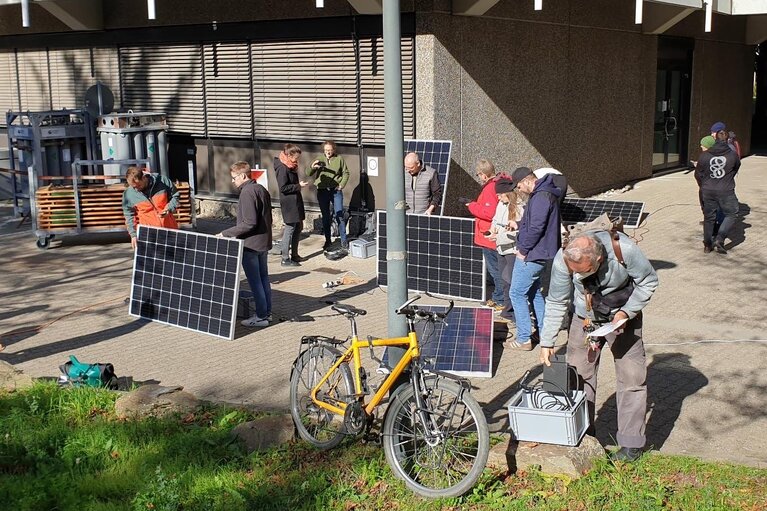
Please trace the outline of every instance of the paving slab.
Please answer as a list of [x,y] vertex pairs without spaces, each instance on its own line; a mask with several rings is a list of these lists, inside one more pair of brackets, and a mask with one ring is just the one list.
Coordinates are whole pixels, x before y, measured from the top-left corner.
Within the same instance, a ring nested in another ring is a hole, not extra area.
[[[129,376],[135,381],[182,386],[202,399],[241,403],[263,409],[286,410],[289,404],[289,371],[302,335],[313,333],[346,337],[349,323],[331,312],[325,300],[341,300],[369,311],[359,322],[361,335],[386,336],[387,294],[377,286],[375,258],[331,261],[322,256],[322,236],[311,235],[301,241],[300,252],[309,259],[298,268],[281,268],[278,256],[269,256],[275,323],[264,329],[237,328],[235,340],[228,341],[130,317],[124,299],[129,295],[133,253],[125,235],[85,235],[54,240],[47,251],[37,249],[29,225],[12,218],[9,204],[0,207],[0,334],[6,347],[0,358],[35,376],[55,376],[70,353],[85,361],[113,362],[119,376]],[[692,173],[679,172],[639,182],[610,199],[645,201],[647,217],[640,228],[626,231],[637,240],[658,271],[661,285],[644,313],[649,372],[648,440],[660,452],[767,467],[767,343],[763,319],[767,297],[767,157],[746,157],[737,180],[741,211],[727,255],[703,254],[701,215]],[[493,378],[473,378],[474,393],[485,409],[496,432],[509,426],[504,407],[526,370],[539,374],[538,351],[518,352],[495,343]],[[615,377],[609,352],[602,362],[597,408],[598,439],[608,445],[616,430]],[[327,290],[321,284],[344,275],[355,277],[358,283]],[[214,233],[230,224],[220,221],[199,221],[199,230]]]

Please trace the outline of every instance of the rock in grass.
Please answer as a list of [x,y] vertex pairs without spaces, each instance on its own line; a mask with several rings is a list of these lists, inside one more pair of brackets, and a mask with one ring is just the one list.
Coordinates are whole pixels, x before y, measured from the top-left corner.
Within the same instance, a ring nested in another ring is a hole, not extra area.
[[34,384],[32,378],[28,375],[24,374],[21,370],[17,369],[12,365],[4,361],[0,361],[0,389],[8,391],[13,391],[25,389],[30,387]]
[[232,435],[242,441],[248,453],[267,450],[273,447],[281,445],[288,442],[294,437],[294,425],[290,415],[285,414],[283,415],[274,415],[262,417],[252,421],[240,424],[232,430]]
[[155,384],[148,384],[140,387],[120,397],[115,403],[115,411],[118,417],[143,417],[150,416],[159,417],[174,413],[185,413],[195,410],[200,404],[199,400],[189,392],[184,392],[182,387],[168,387]]
[[584,436],[579,445],[574,447],[547,444],[531,442],[518,442],[508,439],[492,447],[487,463],[489,467],[507,468],[512,472],[530,467],[540,467],[541,472],[554,475],[565,475],[571,478],[576,479],[592,468],[594,461],[605,457],[605,450],[594,437]]

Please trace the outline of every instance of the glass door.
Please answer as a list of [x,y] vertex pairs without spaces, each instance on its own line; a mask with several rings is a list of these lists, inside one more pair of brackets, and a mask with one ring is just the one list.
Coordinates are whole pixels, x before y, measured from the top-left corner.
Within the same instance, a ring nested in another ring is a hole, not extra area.
[[687,143],[689,127],[690,89],[690,74],[692,50],[688,41],[668,38],[662,38],[659,42],[658,68],[656,78],[656,92],[654,118],[653,153],[653,170],[662,170],[687,166]]

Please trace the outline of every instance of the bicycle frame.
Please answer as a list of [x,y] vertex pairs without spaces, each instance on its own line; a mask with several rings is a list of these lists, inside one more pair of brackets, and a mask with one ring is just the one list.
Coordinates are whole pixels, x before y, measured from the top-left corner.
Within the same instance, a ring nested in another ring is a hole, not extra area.
[[317,396],[317,391],[335,372],[344,363],[353,362],[354,369],[353,373],[356,397],[364,396],[360,375],[361,363],[360,349],[374,347],[407,346],[406,352],[363,409],[369,416],[381,402],[402,373],[411,364],[412,360],[420,355],[417,335],[411,324],[407,337],[366,340],[359,340],[356,330],[356,323],[352,322],[353,336],[349,347],[314,387],[311,391],[311,399],[318,406],[339,415],[343,416],[347,405],[345,402],[330,403],[320,400]]

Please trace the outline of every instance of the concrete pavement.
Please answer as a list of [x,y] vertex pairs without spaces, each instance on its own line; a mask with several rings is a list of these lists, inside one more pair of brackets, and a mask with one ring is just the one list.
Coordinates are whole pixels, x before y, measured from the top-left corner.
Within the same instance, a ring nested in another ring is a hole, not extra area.
[[[128,296],[133,252],[120,235],[91,235],[54,240],[47,251],[38,250],[29,227],[10,217],[10,207],[4,206],[0,218],[0,334],[6,347],[0,358],[35,376],[55,376],[70,353],[83,360],[114,363],[118,375],[170,385],[182,385],[199,397],[249,405],[265,409],[286,409],[289,404],[288,375],[302,334],[348,335],[348,323],[334,315],[323,300],[338,299],[369,311],[359,322],[361,335],[386,335],[386,293],[377,287],[375,258],[329,261],[321,255],[322,236],[313,235],[301,241],[301,254],[309,258],[301,267],[282,269],[277,256],[270,256],[275,318],[285,319],[263,329],[238,328],[235,341],[227,341],[129,317],[123,299]],[[690,173],[676,173],[636,183],[629,191],[610,198],[645,201],[648,216],[640,229],[629,230],[658,270],[661,284],[645,315],[650,405],[647,431],[650,444],[664,453],[689,455],[767,467],[767,343],[763,318],[767,294],[767,157],[749,157],[743,161],[737,188],[742,218],[733,230],[730,254],[704,254],[696,185]],[[494,377],[472,380],[475,395],[483,405],[496,431],[508,427],[504,406],[525,370],[539,371],[538,352],[515,352],[494,343]],[[597,425],[600,442],[609,443],[616,430],[615,379],[612,361],[605,357],[601,366]],[[359,282],[325,291],[321,284],[346,274]],[[201,220],[200,228],[215,233],[227,223]]]

